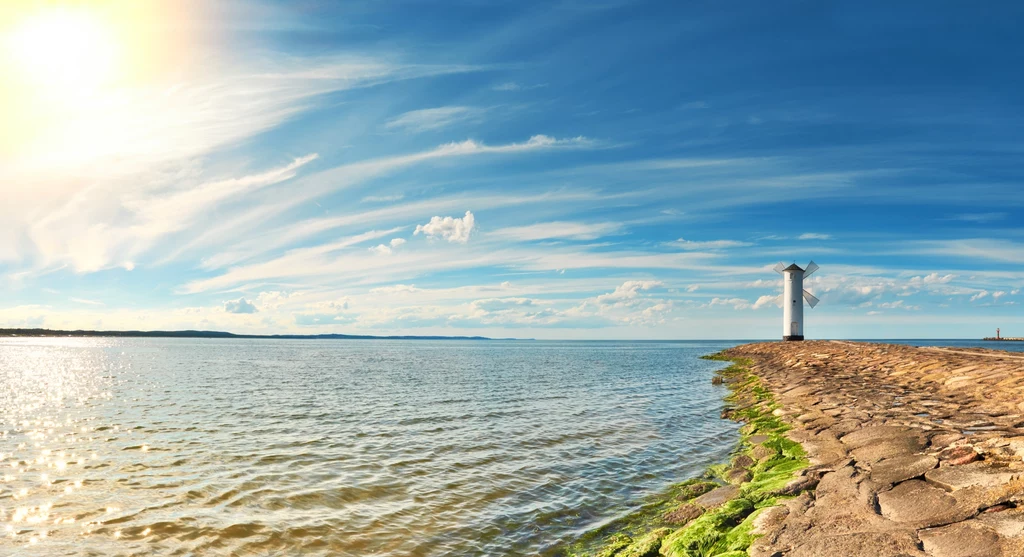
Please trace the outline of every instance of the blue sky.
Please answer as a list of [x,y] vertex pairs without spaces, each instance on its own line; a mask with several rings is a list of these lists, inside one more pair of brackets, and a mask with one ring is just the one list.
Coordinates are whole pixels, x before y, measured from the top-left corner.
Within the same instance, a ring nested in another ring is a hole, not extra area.
[[1014,24],[1024,16],[1021,4],[743,2],[461,2],[205,2],[153,4],[149,10],[109,1],[78,9],[57,41],[45,36],[55,8],[29,2],[5,18],[3,118],[0,225],[0,326],[125,329],[213,329],[252,333],[474,334],[544,338],[774,338],[781,335],[781,311],[773,304],[782,282],[770,268],[780,260],[822,265],[806,285],[823,303],[806,314],[808,337],[907,338],[1024,334],[1024,195],[1024,90],[1019,65],[1024,45]]

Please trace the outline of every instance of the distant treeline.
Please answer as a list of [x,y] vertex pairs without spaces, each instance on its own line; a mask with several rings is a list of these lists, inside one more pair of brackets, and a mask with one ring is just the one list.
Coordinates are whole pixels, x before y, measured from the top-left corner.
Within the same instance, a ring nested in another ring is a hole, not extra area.
[[294,335],[250,335],[216,331],[185,330],[181,331],[112,331],[31,329],[0,329],[0,336],[26,336],[41,337],[64,336],[113,337],[149,337],[172,338],[220,338],[243,339],[379,339],[402,340],[496,340],[487,337],[477,336],[417,336],[413,335],[391,336],[356,335],[336,334]]

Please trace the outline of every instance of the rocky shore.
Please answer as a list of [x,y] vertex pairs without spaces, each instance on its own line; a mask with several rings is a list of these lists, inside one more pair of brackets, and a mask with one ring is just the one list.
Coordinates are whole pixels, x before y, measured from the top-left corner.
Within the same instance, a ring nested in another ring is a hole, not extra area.
[[831,341],[745,344],[715,356],[735,362],[717,376],[731,389],[724,416],[745,422],[742,443],[730,464],[712,468],[705,477],[680,484],[633,515],[594,534],[601,544],[582,542],[567,554],[607,557],[789,557],[842,556],[1024,557],[1024,355],[981,349],[948,349]]

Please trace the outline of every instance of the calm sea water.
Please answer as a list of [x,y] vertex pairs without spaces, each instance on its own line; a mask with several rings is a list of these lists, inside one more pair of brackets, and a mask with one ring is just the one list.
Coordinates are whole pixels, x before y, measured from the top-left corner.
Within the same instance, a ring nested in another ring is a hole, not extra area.
[[319,555],[460,556],[550,554],[563,541],[628,511],[645,496],[725,458],[737,439],[737,425],[718,418],[723,390],[710,384],[712,372],[723,364],[697,358],[735,344],[728,342],[621,343],[223,340],[76,338],[0,339],[0,534],[0,555]]

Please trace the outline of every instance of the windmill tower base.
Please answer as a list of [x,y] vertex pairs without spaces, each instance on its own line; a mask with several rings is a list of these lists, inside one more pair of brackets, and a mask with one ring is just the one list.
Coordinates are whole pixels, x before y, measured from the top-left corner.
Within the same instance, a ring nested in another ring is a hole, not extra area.
[[783,340],[786,341],[803,341],[805,336],[801,335],[789,335],[787,336],[783,336]]

